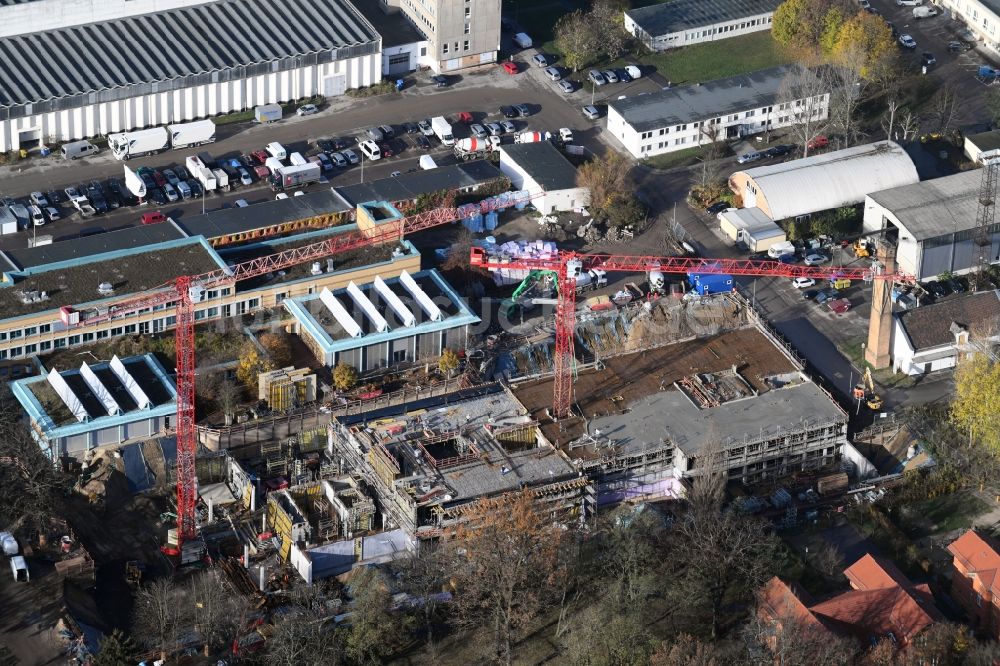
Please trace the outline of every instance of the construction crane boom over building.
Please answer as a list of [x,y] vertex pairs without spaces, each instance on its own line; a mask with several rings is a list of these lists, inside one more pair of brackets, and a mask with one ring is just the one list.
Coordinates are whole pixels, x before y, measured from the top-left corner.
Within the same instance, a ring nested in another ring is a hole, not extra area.
[[481,248],[471,248],[470,265],[486,269],[543,270],[555,271],[558,277],[558,299],[556,308],[555,349],[553,358],[554,382],[552,414],[554,418],[562,418],[568,415],[572,398],[572,371],[574,355],[576,276],[590,269],[624,272],[649,272],[713,274],[771,277],[830,279],[835,278],[870,281],[875,279],[914,283],[913,276],[900,273],[884,273],[876,262],[867,267],[813,266],[785,264],[779,261],[617,255],[564,252],[549,258],[512,258],[502,255],[491,255]]
[[87,325],[120,318],[154,306],[174,306],[176,319],[175,335],[177,410],[176,428],[177,446],[177,533],[178,549],[197,536],[196,507],[198,492],[195,462],[197,446],[197,434],[195,416],[195,326],[194,305],[202,299],[205,291],[219,285],[238,282],[354,250],[400,241],[405,235],[465,219],[476,213],[482,214],[507,208],[529,200],[533,197],[519,199],[494,197],[475,204],[438,208],[401,218],[392,219],[369,228],[342,233],[328,239],[293,248],[196,276],[183,276],[89,316],[86,310],[80,312],[79,325]]

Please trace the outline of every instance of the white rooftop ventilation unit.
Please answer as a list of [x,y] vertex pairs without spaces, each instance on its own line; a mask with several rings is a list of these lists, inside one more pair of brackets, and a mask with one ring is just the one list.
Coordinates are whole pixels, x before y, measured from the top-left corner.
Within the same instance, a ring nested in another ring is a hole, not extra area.
[[389,306],[396,314],[405,327],[411,327],[415,325],[416,321],[415,317],[411,311],[405,306],[401,300],[389,287],[380,276],[375,276],[374,285],[376,290]]
[[320,300],[334,316],[340,325],[350,337],[362,337],[362,331],[360,327],[327,287],[320,294]]
[[71,388],[66,382],[64,378],[53,368],[47,376],[47,381],[57,393],[65,405],[79,422],[83,423],[89,420],[89,414]]
[[361,291],[352,280],[347,287],[347,292],[358,307],[360,307],[367,317],[372,323],[377,331],[381,333],[388,330],[388,323],[362,291]]
[[312,263],[310,273],[314,276],[321,275],[323,272],[322,267],[320,262],[317,261]]
[[151,401],[132,376],[119,357],[115,354],[110,363],[110,368],[115,375],[122,383],[140,409],[145,409],[151,405]]
[[444,317],[438,307],[422,289],[416,281],[405,269],[400,276],[400,282],[417,301],[428,317],[433,321],[439,321]]
[[83,362],[80,369],[81,375],[87,385],[103,405],[109,416],[117,415],[122,411],[117,402],[96,374],[89,366],[86,362]]
[[112,284],[108,282],[101,282],[98,286],[98,293],[102,296],[110,296],[114,294],[114,289]]

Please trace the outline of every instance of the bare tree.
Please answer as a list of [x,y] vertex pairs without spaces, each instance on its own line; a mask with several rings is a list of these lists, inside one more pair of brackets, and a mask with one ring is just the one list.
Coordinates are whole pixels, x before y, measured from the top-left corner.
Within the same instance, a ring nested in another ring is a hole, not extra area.
[[904,111],[902,102],[894,95],[889,97],[886,103],[886,109],[882,116],[881,123],[882,127],[885,132],[888,139],[895,141],[899,140],[901,117]]
[[566,642],[566,655],[569,663],[580,666],[608,666],[646,663],[653,649],[651,637],[641,610],[634,608],[626,610],[607,608],[597,603],[580,613]]
[[959,111],[959,101],[952,85],[945,85],[937,90],[931,100],[929,120],[936,131],[946,132],[952,129]]
[[153,581],[139,590],[136,596],[133,611],[133,621],[134,633],[147,648],[159,651],[162,659],[166,659],[169,653],[176,649],[181,631],[190,621],[191,607],[184,588],[177,587],[171,578],[161,578]]
[[727,655],[723,655],[715,645],[704,643],[689,634],[680,634],[672,642],[664,641],[657,649],[651,657],[650,666],[722,666],[733,661]]
[[779,89],[778,96],[778,117],[787,115],[793,124],[790,128],[791,133],[803,147],[803,157],[808,155],[808,143],[821,133],[829,126],[828,111],[830,96],[830,84],[827,80],[826,70],[821,68],[814,70],[799,64],[786,76]]
[[842,574],[844,563],[843,557],[836,545],[824,541],[815,554],[813,561],[814,566],[818,571],[829,579],[833,579],[837,578]]
[[302,666],[307,665],[338,666],[347,663],[342,633],[334,628],[324,613],[299,607],[288,613],[282,614],[275,624],[266,644],[266,651],[259,653],[253,661],[264,666]]
[[[827,78],[830,83],[831,94],[830,101],[830,127],[841,137],[843,147],[851,147],[865,135],[856,119],[858,108],[864,97],[868,83],[861,73],[861,65],[852,61],[855,57],[849,53],[843,57],[849,61],[838,66],[830,65]],[[855,58],[860,59],[863,55],[859,55]]]
[[213,650],[229,642],[234,638],[243,609],[240,596],[236,594],[228,582],[219,575],[218,570],[209,570],[192,577],[190,581],[190,596],[193,608],[193,621],[204,642],[205,656],[211,654]]
[[776,618],[758,609],[742,632],[746,643],[748,661],[752,664],[782,666],[795,666],[801,664],[820,666],[846,666],[855,663],[857,648],[852,641],[835,635],[817,622],[811,623],[790,611],[782,610]]
[[692,481],[688,499],[693,509],[697,512],[707,511],[712,512],[720,510],[724,498],[726,481],[726,465],[725,452],[721,442],[715,432],[709,432],[699,448],[695,461],[695,470],[698,474]]
[[657,548],[656,539],[663,525],[651,511],[644,511],[639,514],[620,514],[602,531],[604,538],[599,559],[619,607],[626,608],[642,603],[655,588],[656,566],[661,555]]
[[434,631],[435,624],[439,621],[440,602],[439,596],[447,586],[451,566],[452,552],[429,541],[421,544],[419,551],[410,557],[395,559],[391,566],[399,576],[400,588],[418,600],[413,609],[424,629],[425,641],[432,658],[437,658]]
[[239,403],[242,394],[242,390],[236,383],[226,377],[220,381],[215,392],[217,402],[224,415],[226,425],[230,425],[233,420],[235,410]]
[[466,522],[459,527],[453,545],[461,550],[461,562],[455,572],[455,579],[462,592],[457,599],[457,606],[463,620],[478,626],[488,622],[494,633],[494,656],[509,666],[513,660],[514,637],[532,622],[549,600],[547,582],[556,568],[566,533],[536,511],[533,492],[526,490],[518,493],[476,501],[465,513]]
[[698,183],[701,187],[706,187],[717,180],[721,172],[721,166],[717,161],[723,156],[726,146],[718,126],[710,121],[703,121],[699,129],[699,144],[702,149],[699,159]]
[[577,173],[577,185],[587,189],[590,194],[590,208],[594,214],[603,214],[620,199],[631,197],[635,189],[630,174],[633,162],[615,151],[609,151],[605,156],[596,158],[581,166]]

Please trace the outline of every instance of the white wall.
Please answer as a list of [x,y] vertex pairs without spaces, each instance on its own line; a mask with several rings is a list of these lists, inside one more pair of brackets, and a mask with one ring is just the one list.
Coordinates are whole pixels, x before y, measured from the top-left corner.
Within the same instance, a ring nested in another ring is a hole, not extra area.
[[624,20],[624,28],[650,49],[660,51],[698,43],[720,40],[760,31],[770,30],[773,16],[773,12],[768,12],[735,20],[711,24],[680,32],[668,33],[657,35],[650,35],[644,31],[625,13]]
[[17,150],[20,146],[21,133],[41,132],[42,141],[61,142],[93,137],[109,133],[185,121],[247,109],[260,104],[285,102],[326,92],[325,81],[340,76],[346,77],[346,87],[350,89],[371,85],[381,79],[382,58],[379,52],[345,60],[261,75],[253,78],[176,90],[56,112],[7,120],[0,123],[0,151]]
[[899,229],[896,254],[897,270],[912,275],[920,275],[921,246],[899,221],[892,211],[880,205],[870,197],[866,195],[863,217],[863,232],[866,233],[878,231],[888,226],[887,221]]
[[514,161],[506,151],[501,148],[499,168],[503,174],[509,177],[515,190],[527,190],[533,198],[532,205],[543,214],[547,214],[557,211],[568,211],[589,204],[589,191],[585,188],[571,188],[548,192],[543,196],[536,196],[546,191],[520,166]]
[[[409,44],[385,47],[382,54],[382,72],[384,76],[396,76],[415,70],[420,66],[430,66],[431,59],[426,53],[428,46],[428,41],[417,41]],[[391,62],[401,58],[408,55],[406,63],[395,64]],[[422,49],[425,51],[425,55],[420,55]]]
[[937,0],[941,7],[951,13],[953,18],[962,22],[967,26],[982,40],[986,47],[995,52],[1000,52],[1000,16],[980,0]]
[[[712,116],[687,123],[640,132],[635,130],[616,109],[609,105],[608,112],[607,130],[637,159],[686,149],[710,142],[709,138],[701,129],[701,123],[719,120],[714,126],[718,140],[726,140],[728,128],[735,127],[739,136],[747,136],[765,131],[769,123],[772,130],[795,125],[794,109],[780,106],[792,107],[793,103],[774,103],[767,106],[744,110],[716,118]],[[824,119],[828,116],[829,94],[824,94],[821,99],[817,98],[812,103],[816,117]]]
[[188,6],[205,4],[214,0],[34,0],[36,1],[0,5],[0,37],[37,32],[65,27],[95,23],[131,16],[163,11]]

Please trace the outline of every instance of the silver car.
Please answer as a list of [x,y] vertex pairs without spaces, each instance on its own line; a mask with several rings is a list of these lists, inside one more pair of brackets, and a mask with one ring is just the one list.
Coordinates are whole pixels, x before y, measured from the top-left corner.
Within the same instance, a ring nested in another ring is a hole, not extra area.
[[491,136],[498,136],[504,133],[503,128],[499,124],[495,123],[488,123],[484,126]]
[[595,85],[599,86],[604,85],[607,81],[604,75],[601,71],[595,70],[589,70],[588,77]]
[[480,124],[474,124],[470,126],[470,130],[473,135],[478,138],[485,138],[487,135],[487,130]]
[[549,78],[553,81],[557,81],[561,80],[562,76],[560,70],[553,66],[549,66],[544,71]]
[[595,106],[587,105],[582,108],[583,115],[590,120],[594,120],[600,118],[600,112]]
[[503,120],[499,124],[505,133],[516,133],[516,126],[512,122],[508,120]]
[[348,166],[348,161],[346,157],[340,152],[335,152],[330,154],[330,159],[332,160],[336,167],[343,168]]
[[563,80],[558,83],[559,88],[565,93],[569,94],[574,92],[575,88],[572,82],[567,80]]
[[[367,135],[372,141],[380,142],[384,139],[384,135],[381,129],[377,127],[371,127],[366,130]],[[363,139],[358,141],[360,143]]]
[[342,155],[346,158],[349,163],[353,165],[359,163],[360,159],[358,155],[353,150],[349,149],[342,150]]

